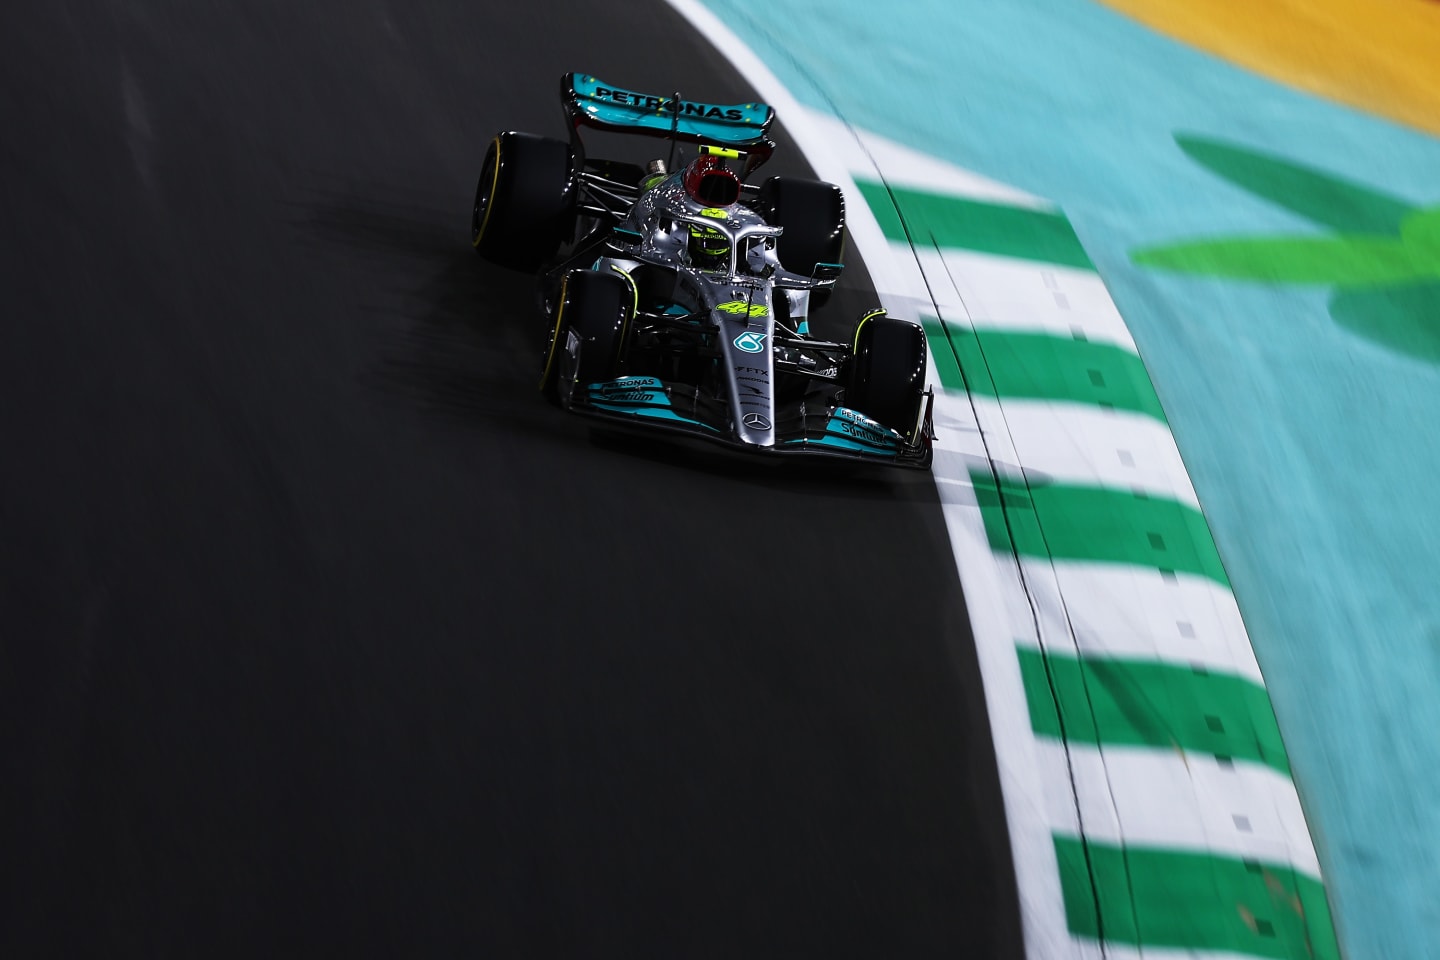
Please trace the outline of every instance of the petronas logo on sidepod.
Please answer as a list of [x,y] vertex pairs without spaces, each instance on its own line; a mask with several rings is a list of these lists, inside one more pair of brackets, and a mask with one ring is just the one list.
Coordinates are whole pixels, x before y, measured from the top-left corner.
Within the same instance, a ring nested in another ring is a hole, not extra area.
[[1330,233],[1315,235],[1225,237],[1145,248],[1131,253],[1137,265],[1200,275],[1283,284],[1325,285],[1335,288],[1328,305],[1331,316],[1343,328],[1394,351],[1440,365],[1440,206],[1417,207],[1368,187],[1278,158],[1213,140],[1177,134],[1176,141],[1188,156],[1214,173],[1253,194],[1330,229]]

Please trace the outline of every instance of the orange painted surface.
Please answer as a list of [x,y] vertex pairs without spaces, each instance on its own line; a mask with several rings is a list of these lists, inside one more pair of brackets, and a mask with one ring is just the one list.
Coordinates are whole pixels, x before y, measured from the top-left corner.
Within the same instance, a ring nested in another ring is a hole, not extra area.
[[1104,4],[1156,30],[1246,68],[1285,83],[1433,133],[1440,134],[1440,3],[1435,0],[1100,0]]

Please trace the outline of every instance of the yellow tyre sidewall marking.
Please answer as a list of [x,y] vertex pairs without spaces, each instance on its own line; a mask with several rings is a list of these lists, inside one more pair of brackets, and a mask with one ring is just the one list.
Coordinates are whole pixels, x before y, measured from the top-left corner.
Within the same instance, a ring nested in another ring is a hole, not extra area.
[[623,318],[620,336],[617,342],[617,362],[619,359],[618,353],[623,351],[623,346],[628,335],[628,323],[638,312],[638,286],[630,273],[615,264],[611,264],[611,268],[625,280],[629,287],[632,294],[632,310]]
[[567,275],[562,284],[558,299],[555,325],[553,331],[544,369],[540,380],[540,389],[545,390],[558,348],[560,334],[562,329],[564,309],[567,301],[569,276]]
[[878,309],[867,313],[858,321],[855,330],[851,353],[852,357],[858,353],[858,349],[861,332],[867,323],[876,317],[883,316],[886,312],[882,309]]
[[478,247],[485,234],[489,219],[494,206],[495,192],[498,185],[498,177],[501,165],[501,138],[497,135],[492,142],[495,153],[495,163],[491,186],[486,205],[485,216],[478,231],[472,241],[472,246]]

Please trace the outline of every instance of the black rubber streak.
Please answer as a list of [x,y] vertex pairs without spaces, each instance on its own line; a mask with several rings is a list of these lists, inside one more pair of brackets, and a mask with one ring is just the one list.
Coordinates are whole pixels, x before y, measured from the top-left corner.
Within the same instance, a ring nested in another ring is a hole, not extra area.
[[[0,955],[1020,956],[1016,895],[986,718],[964,606],[932,484],[924,477],[762,469],[743,461],[600,435],[542,402],[535,390],[539,336],[529,279],[482,264],[467,247],[468,207],[485,144],[502,127],[560,134],[556,90],[561,72],[581,68],[629,86],[725,101],[755,96],[667,7],[615,12],[560,2],[193,2],[77,0],[66,4],[8,4],[0,15],[0,277],[3,283],[0,623],[5,909]],[[872,300],[858,263],[830,311],[835,330]],[[773,171],[805,172],[786,142]]]

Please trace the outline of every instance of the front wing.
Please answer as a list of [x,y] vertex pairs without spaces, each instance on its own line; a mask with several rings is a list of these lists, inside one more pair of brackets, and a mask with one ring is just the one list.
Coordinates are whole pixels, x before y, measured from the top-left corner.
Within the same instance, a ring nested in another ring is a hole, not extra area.
[[779,406],[773,428],[774,445],[764,446],[742,441],[730,426],[728,408],[724,401],[704,398],[690,385],[666,382],[651,376],[629,376],[606,382],[578,385],[566,404],[569,410],[638,429],[646,428],[688,435],[756,455],[780,458],[818,457],[928,470],[931,462],[933,433],[928,399],[915,442],[852,409],[810,398]]

